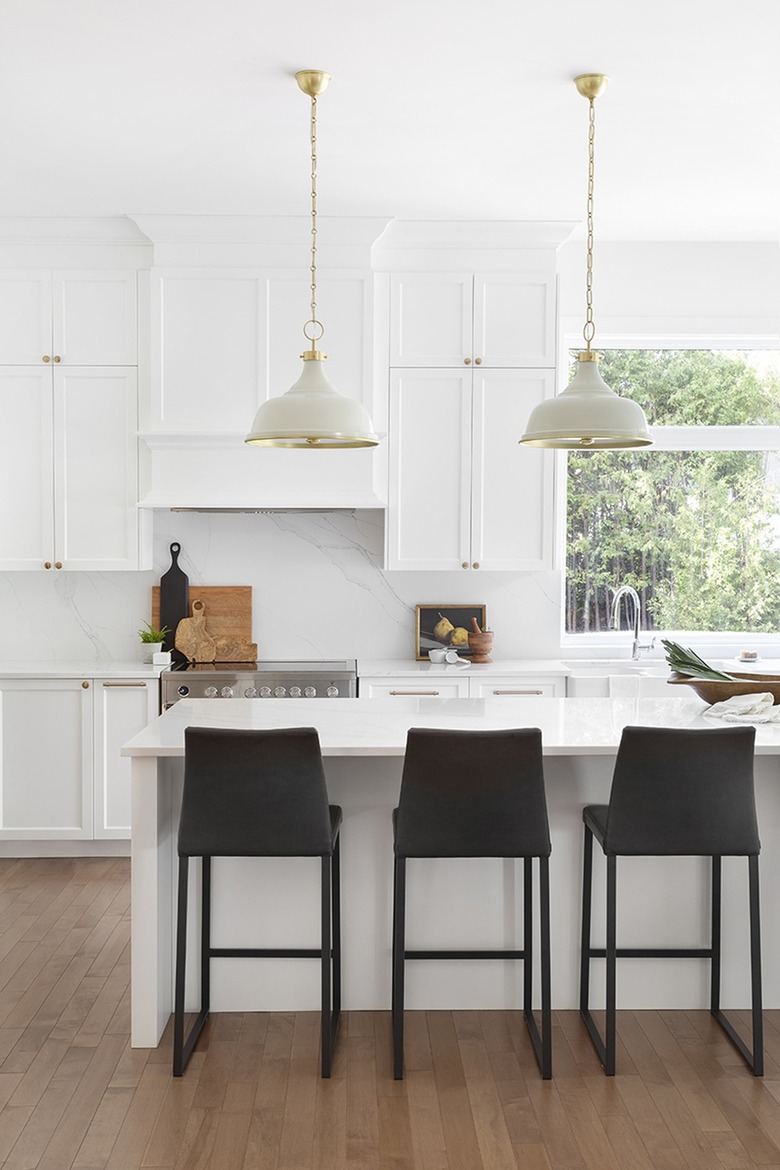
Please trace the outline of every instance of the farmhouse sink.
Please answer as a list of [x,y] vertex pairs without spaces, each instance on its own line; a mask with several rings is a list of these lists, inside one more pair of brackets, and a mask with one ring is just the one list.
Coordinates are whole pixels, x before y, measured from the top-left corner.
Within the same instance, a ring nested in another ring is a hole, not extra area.
[[687,688],[674,688],[667,685],[670,670],[666,663],[658,660],[603,660],[569,660],[564,662],[571,672],[567,679],[567,695],[571,697],[654,698],[679,698],[690,697]]
[[586,676],[631,675],[640,675],[669,677],[670,669],[666,662],[658,660],[602,659],[585,659],[581,660],[564,660],[564,664],[574,674]]

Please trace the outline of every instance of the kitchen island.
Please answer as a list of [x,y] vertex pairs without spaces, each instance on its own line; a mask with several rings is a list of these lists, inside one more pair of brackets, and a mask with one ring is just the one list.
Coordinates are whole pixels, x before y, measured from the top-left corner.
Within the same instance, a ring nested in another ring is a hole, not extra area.
[[[551,861],[553,1007],[576,1007],[583,804],[608,800],[614,756],[624,725],[718,727],[722,721],[705,716],[706,705],[697,699],[546,699],[507,699],[183,700],[122,747],[132,764],[132,1044],[137,1047],[156,1047],[172,1007],[176,834],[183,772],[184,730],[187,726],[250,728],[316,726],[320,735],[331,802],[342,804],[344,1008],[356,1010],[390,1008],[391,810],[396,804],[408,727],[487,729],[517,726],[541,728],[553,851]],[[521,921],[522,896],[513,861],[498,859],[414,860],[407,916],[408,946],[483,948],[515,945]],[[213,942],[217,946],[317,946],[319,863],[314,859],[275,858],[215,860]],[[707,946],[708,865],[702,858],[621,859],[620,939],[623,945]],[[317,1010],[317,968],[306,960],[221,960],[212,962],[212,1011]],[[508,962],[427,961],[408,965],[408,1008],[518,1008],[522,994],[522,966]],[[756,789],[761,840],[765,1006],[780,1007],[780,924],[770,909],[780,878],[780,725],[760,725],[756,737]],[[619,964],[618,1007],[697,1008],[707,1004],[708,964],[698,960],[630,960]],[[749,1004],[746,910],[747,867],[743,859],[724,859],[724,1004],[736,1008]],[[188,974],[188,1007],[195,1003],[194,963]],[[197,939],[197,899],[193,898],[190,939]]]

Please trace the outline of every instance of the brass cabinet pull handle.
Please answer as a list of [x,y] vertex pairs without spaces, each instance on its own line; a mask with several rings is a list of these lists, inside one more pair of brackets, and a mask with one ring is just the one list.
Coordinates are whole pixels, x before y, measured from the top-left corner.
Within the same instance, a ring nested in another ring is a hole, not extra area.
[[48,570],[52,569],[52,564],[50,561],[46,561],[45,563],[44,561],[44,568]]
[[105,682],[101,683],[103,687],[128,688],[145,688],[146,684],[142,681],[136,682]]
[[60,355],[55,355],[54,358],[54,362],[56,363],[60,363],[62,359]]
[[480,566],[479,562],[474,562],[472,566],[474,569],[478,569],[481,567]]
[[89,689],[90,685],[91,684],[87,681],[83,681],[81,685],[83,689]]
[[471,363],[471,358],[465,358],[464,360],[464,364],[466,365],[470,365]]
[[[475,360],[475,364],[477,365],[481,365],[482,363],[482,359],[480,358],[476,358]],[[58,359],[54,358],[56,359],[54,360],[60,360]]]
[[494,696],[533,695],[543,695],[544,691],[537,689],[515,690],[500,690],[496,689],[492,692]]
[[41,360],[45,363],[50,363],[51,359],[50,355],[43,355]]
[[464,561],[461,567],[464,569],[468,569],[469,567],[469,565],[467,561]]
[[437,690],[406,690],[402,691],[392,690],[388,692],[390,696],[403,696],[414,695],[428,696],[430,695],[437,696],[441,693]]
[[55,568],[58,569],[62,569],[62,566],[63,568],[62,562],[57,561],[56,563],[55,561]]

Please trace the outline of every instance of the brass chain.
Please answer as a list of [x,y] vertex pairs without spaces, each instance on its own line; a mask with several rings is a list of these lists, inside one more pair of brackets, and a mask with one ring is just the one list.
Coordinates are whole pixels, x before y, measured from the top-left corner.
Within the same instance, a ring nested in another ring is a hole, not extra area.
[[[321,339],[324,333],[324,326],[317,320],[316,311],[316,289],[317,285],[316,272],[317,232],[317,97],[313,93],[311,100],[310,134],[311,146],[311,263],[310,267],[311,279],[310,287],[311,293],[311,316],[304,326],[303,331],[306,338],[313,344]],[[319,328],[319,333],[314,329],[308,332],[308,326],[314,326]]]
[[595,335],[595,327],[593,317],[593,213],[595,138],[595,100],[591,97],[589,101],[588,168],[587,205],[587,254],[586,277],[586,321],[583,332],[587,352],[590,351],[592,341]]

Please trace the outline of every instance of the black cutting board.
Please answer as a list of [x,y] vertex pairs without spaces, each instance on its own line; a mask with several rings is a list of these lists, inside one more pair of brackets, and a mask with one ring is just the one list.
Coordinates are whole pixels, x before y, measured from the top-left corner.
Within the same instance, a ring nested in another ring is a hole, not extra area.
[[169,545],[172,561],[171,567],[160,577],[160,627],[169,627],[162,648],[172,652],[174,662],[186,661],[180,651],[176,650],[174,644],[175,632],[180,621],[189,616],[189,584],[188,577],[178,565],[178,558],[182,548],[177,541]]

